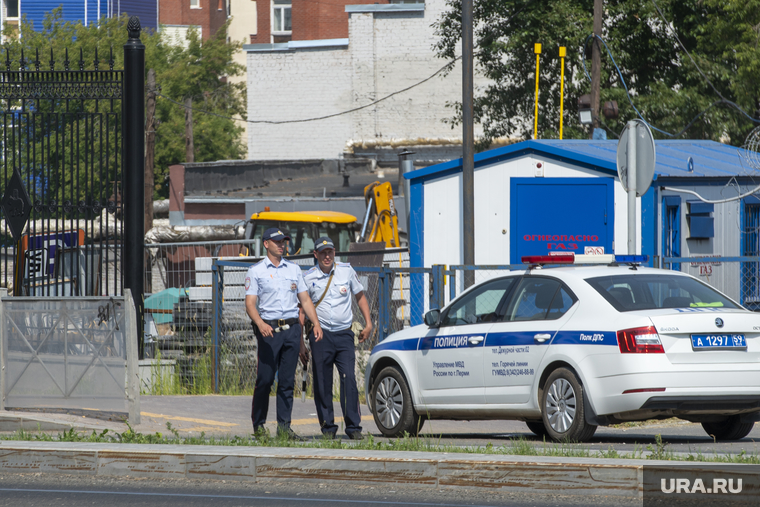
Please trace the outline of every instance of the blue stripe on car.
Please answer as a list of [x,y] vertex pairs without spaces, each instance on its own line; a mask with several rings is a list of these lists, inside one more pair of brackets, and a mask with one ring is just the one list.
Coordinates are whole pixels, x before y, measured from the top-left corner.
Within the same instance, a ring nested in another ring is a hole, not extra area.
[[531,331],[529,332],[508,332],[488,333],[486,340],[486,347],[522,345],[549,345],[548,341],[541,343],[534,340],[534,336],[537,334],[545,334],[554,335],[555,331]]
[[[469,348],[482,347],[486,337],[484,333],[474,334],[464,334],[433,336],[422,337],[419,344],[419,350],[441,349],[464,348]],[[470,343],[469,339],[473,337],[480,337],[481,341],[477,343]]]
[[402,351],[417,350],[417,345],[420,338],[412,338],[410,339],[401,340],[385,341],[381,342],[374,347],[371,354],[384,350],[398,350]]
[[559,331],[552,341],[552,344],[572,344],[595,345],[599,345],[618,346],[617,336],[615,332],[594,331],[579,331]]
[[[469,338],[476,336],[483,336],[483,334],[463,334],[425,337],[381,342],[373,348],[372,353],[384,350],[398,350],[402,351],[463,348],[530,345],[547,345],[551,344],[564,345],[595,345],[618,346],[616,332],[592,331],[538,331],[504,332],[488,333],[483,341],[473,344],[469,342]],[[538,343],[534,338],[536,334],[548,334],[553,335],[553,339]]]

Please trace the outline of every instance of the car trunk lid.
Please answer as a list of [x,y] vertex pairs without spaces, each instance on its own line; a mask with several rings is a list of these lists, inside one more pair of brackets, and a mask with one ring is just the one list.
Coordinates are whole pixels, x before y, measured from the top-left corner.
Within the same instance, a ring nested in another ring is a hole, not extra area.
[[[747,311],[712,308],[681,308],[654,311],[648,315],[658,332],[668,359],[675,364],[743,363],[760,361],[760,314],[755,314]],[[743,335],[747,347],[735,347],[729,345],[738,342],[737,335]],[[691,336],[701,336],[702,347],[693,344]]]

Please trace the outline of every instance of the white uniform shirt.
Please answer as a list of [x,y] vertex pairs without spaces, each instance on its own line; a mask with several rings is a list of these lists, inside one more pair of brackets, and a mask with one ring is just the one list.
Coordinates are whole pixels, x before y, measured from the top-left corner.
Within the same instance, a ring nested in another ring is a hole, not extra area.
[[[334,275],[324,298],[316,309],[320,324],[323,329],[333,332],[345,330],[351,327],[353,321],[352,296],[364,290],[353,268],[347,263],[335,262],[333,266]],[[306,272],[304,278],[310,296],[315,306],[324,292],[331,273],[324,273],[318,265]]]
[[262,319],[269,320],[297,318],[299,314],[297,294],[307,290],[300,266],[283,258],[277,267],[269,258],[265,257],[264,259],[250,267],[246,275],[245,281],[246,295],[253,295],[258,297],[258,310]]

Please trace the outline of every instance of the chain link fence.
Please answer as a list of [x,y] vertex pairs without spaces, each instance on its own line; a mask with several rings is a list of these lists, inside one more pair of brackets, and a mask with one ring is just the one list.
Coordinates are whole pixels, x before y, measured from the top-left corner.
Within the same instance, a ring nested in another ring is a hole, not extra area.
[[[241,256],[249,251],[250,240],[221,242],[146,245],[146,255],[149,260],[146,284],[153,292],[145,301],[147,326],[146,350],[153,359],[149,361],[151,370],[143,387],[144,392],[160,394],[207,393],[252,393],[255,381],[256,344],[245,308],[244,279],[248,267],[259,259]],[[365,364],[373,347],[394,332],[421,323],[424,313],[432,308],[442,308],[462,293],[467,286],[526,269],[525,265],[437,266],[430,268],[410,268],[408,250],[398,250],[339,253],[336,260],[351,263],[364,287],[374,327],[369,339],[357,345],[357,377],[361,387]],[[682,257],[656,259],[655,263],[666,269],[673,267],[693,275],[750,309],[760,311],[760,257]],[[313,255],[290,258],[305,270],[315,265]],[[471,309],[478,315],[488,315],[487,298],[478,303],[482,308]],[[364,325],[363,316],[354,300],[354,321]],[[302,371],[297,370],[296,396],[300,396]]]
[[[751,311],[760,311],[760,256],[723,257],[719,256],[692,256],[690,257],[671,257],[655,258],[654,264],[664,269],[670,269],[687,273],[725,294]],[[504,276],[510,271],[526,270],[525,264],[512,265],[490,266],[473,266],[453,265],[440,271],[441,284],[447,288],[435,300],[439,307],[443,307],[465,290],[465,281],[468,276],[475,284],[500,276]],[[432,273],[436,273],[435,266]]]
[[[143,373],[143,392],[159,394],[196,394],[216,392],[230,394],[251,393],[255,383],[257,352],[250,321],[245,310],[244,278],[248,267],[260,259],[243,256],[254,246],[252,241],[239,241],[160,244],[146,244],[146,287],[153,293],[145,299],[146,331],[146,367],[152,371]],[[367,341],[357,344],[357,372],[360,379],[373,346],[390,334],[410,325],[411,300],[417,299],[416,306],[425,305],[426,291],[413,286],[410,279],[408,249],[375,250],[337,254],[336,260],[351,263],[364,287],[375,329]],[[314,255],[288,257],[306,270],[314,266]],[[355,323],[366,324],[354,299],[353,304]],[[298,381],[296,395],[300,395],[301,382]],[[297,379],[303,378],[299,365]]]
[[690,274],[695,277],[725,294],[732,299],[752,311],[760,311],[760,257],[756,256],[727,257],[715,256],[693,256],[691,257],[664,257],[661,262],[664,269],[672,269]]

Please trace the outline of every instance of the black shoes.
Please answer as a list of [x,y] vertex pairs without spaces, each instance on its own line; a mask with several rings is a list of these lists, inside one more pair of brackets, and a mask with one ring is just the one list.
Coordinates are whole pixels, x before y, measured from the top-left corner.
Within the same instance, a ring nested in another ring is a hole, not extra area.
[[363,438],[362,432],[361,431],[358,431],[350,433],[348,435],[351,440],[362,440]]
[[278,428],[278,437],[283,437],[290,441],[303,442],[307,440],[297,434],[290,428],[285,429],[283,428]]

